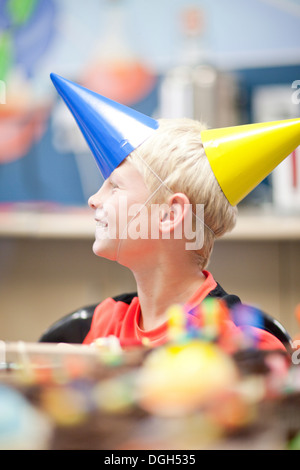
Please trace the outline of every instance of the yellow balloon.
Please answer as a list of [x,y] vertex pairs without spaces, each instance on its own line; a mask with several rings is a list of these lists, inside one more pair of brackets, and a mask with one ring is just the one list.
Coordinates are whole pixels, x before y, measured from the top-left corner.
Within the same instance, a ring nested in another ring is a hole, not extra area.
[[193,412],[223,393],[237,381],[238,375],[236,367],[231,357],[226,355],[216,344],[195,340],[185,344],[169,345],[152,351],[146,359],[140,373],[137,390],[139,403],[146,411],[163,416],[181,416]]

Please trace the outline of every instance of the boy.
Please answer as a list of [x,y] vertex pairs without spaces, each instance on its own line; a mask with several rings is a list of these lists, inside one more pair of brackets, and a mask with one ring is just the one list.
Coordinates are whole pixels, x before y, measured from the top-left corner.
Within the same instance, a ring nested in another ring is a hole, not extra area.
[[[132,270],[137,286],[137,295],[119,299],[105,299],[95,310],[90,331],[84,340],[84,344],[90,344],[100,337],[115,336],[119,338],[121,345],[147,342],[154,346],[162,344],[167,340],[167,309],[174,304],[184,305],[188,315],[194,315],[195,309],[207,296],[221,298],[231,307],[241,302],[238,297],[227,294],[206,269],[215,240],[234,227],[237,213],[236,204],[299,144],[299,119],[271,125],[243,126],[226,130],[207,130],[198,122],[187,119],[157,121],[111,101],[62,78],[52,74],[52,80],[74,116],[93,153],[105,180],[98,192],[89,198],[89,205],[95,212],[96,230],[93,248],[95,254],[118,262]],[[263,330],[257,330],[258,348],[278,349],[283,347],[279,340]],[[229,319],[226,325],[226,335],[234,334],[237,328]],[[267,153],[262,143],[267,140],[270,144]],[[254,140],[254,146],[248,144]]]

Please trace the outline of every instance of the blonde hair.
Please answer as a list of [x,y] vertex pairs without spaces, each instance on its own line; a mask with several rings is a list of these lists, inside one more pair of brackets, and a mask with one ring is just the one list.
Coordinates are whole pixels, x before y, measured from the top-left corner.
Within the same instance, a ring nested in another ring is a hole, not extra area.
[[205,268],[208,264],[215,240],[234,228],[237,212],[236,207],[231,206],[221,189],[212,171],[201,141],[201,131],[205,129],[206,125],[191,119],[183,118],[181,119],[160,119],[158,128],[151,137],[147,139],[144,143],[130,154],[129,158],[142,174],[149,190],[154,193],[160,184],[160,189],[156,193],[152,203],[161,203],[166,201],[170,191],[185,193],[195,211],[196,204],[204,204],[204,242],[202,248],[196,252],[201,269]]

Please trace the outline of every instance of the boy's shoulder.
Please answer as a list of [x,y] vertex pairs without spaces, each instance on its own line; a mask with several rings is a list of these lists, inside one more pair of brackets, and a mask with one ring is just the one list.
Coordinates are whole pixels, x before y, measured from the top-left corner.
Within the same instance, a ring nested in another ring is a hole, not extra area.
[[112,300],[115,302],[122,302],[128,305],[130,305],[130,304],[135,297],[137,297],[137,292],[133,292],[129,293],[125,293],[112,297]]
[[236,305],[241,303],[241,302],[240,298],[236,295],[227,293],[217,281],[217,286],[212,290],[210,292],[207,296],[208,297],[217,298],[221,299],[227,304],[228,308],[231,308]]

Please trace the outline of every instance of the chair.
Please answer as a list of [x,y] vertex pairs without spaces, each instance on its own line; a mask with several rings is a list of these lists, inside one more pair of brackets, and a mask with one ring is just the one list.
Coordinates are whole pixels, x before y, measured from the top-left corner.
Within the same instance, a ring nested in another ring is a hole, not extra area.
[[[67,343],[80,344],[82,343],[90,328],[95,308],[98,304],[83,307],[65,316],[56,322],[45,331],[38,342],[59,343]],[[264,312],[260,311],[261,319],[259,327],[260,328],[270,333],[280,340],[289,353],[293,349],[292,340],[289,334],[280,322]],[[133,294],[122,294],[124,295],[114,297],[115,301],[121,300],[127,303],[137,294]]]
[[45,331],[39,340],[39,342],[56,343],[65,343],[80,344],[82,343],[90,328],[94,311],[97,305],[97,304],[81,308],[65,316],[53,324]]
[[[99,303],[83,307],[73,312],[68,314],[49,327],[43,334],[39,340],[39,342],[57,343],[64,343],[81,344],[86,336],[90,328],[94,311],[98,304]],[[121,301],[130,304],[133,297],[137,296],[137,292],[131,293],[123,293],[112,298],[116,301]]]

